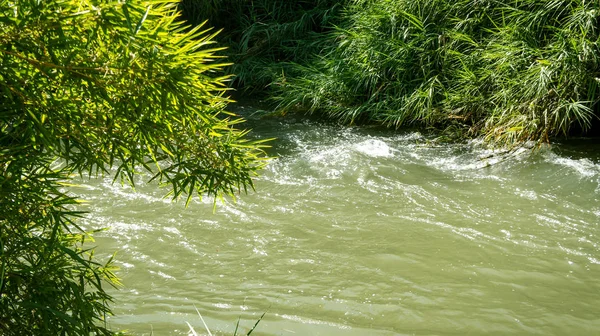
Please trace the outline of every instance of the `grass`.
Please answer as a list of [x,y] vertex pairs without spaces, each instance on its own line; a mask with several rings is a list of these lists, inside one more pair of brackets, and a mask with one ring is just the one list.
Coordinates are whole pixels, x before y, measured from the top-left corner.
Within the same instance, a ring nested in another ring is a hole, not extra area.
[[462,135],[482,136],[491,143],[512,145],[526,141],[547,142],[550,137],[569,134],[572,130],[585,131],[590,129],[593,120],[597,119],[600,76],[600,56],[598,28],[600,9],[599,2],[573,1],[471,1],[428,0],[419,2],[400,0],[358,0],[346,8],[344,24],[329,37],[332,47],[322,53],[315,64],[296,66],[300,76],[280,78],[276,99],[282,111],[297,109],[325,114],[348,123],[375,122],[397,128],[409,125],[458,129]]
[[[266,312],[265,311],[255,323],[251,329],[246,333],[246,336],[250,336],[254,331],[265,316]],[[198,309],[194,306],[198,315],[200,318],[206,331],[209,336],[213,336],[209,328]],[[190,335],[195,336],[199,336],[199,335],[192,326],[189,322],[186,322],[189,328]],[[240,316],[237,321],[233,336],[237,336],[238,334],[240,324],[241,316]]]
[[345,123],[378,123],[394,128],[410,126],[433,127],[454,133],[456,138],[482,137],[492,144],[513,145],[532,140],[538,143],[548,142],[552,137],[584,133],[598,124],[600,87],[600,3],[596,1],[574,0],[425,0],[421,1],[395,0],[298,1],[258,0],[252,2],[217,0],[209,18],[216,25],[222,22],[230,49],[230,59],[237,64],[231,69],[237,76],[235,86],[252,93],[259,92],[272,96],[279,112],[298,111],[322,114]]

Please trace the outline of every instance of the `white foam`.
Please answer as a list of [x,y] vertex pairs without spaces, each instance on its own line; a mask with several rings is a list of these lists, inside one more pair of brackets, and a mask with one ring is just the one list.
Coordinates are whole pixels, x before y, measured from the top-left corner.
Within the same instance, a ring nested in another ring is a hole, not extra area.
[[315,163],[323,162],[327,164],[346,161],[350,157],[348,153],[343,146],[337,146],[329,149],[318,151],[312,155],[309,151],[309,155],[308,161]]
[[161,271],[156,272],[154,271],[148,271],[152,274],[155,274],[165,279],[172,280],[176,280],[176,278]]
[[592,177],[600,175],[600,165],[595,163],[590,160],[586,158],[578,159],[573,159],[569,158],[561,157],[553,153],[550,153],[548,158],[550,162],[559,165],[569,168],[575,171],[583,177]]
[[538,196],[536,192],[532,190],[522,190],[518,188],[515,189],[515,194],[523,198],[531,200],[537,200],[538,198]]
[[374,139],[370,139],[354,145],[354,149],[359,152],[372,157],[392,157],[393,155],[392,149],[384,142],[380,140]]
[[298,322],[305,324],[321,325],[325,325],[338,328],[343,330],[347,330],[352,329],[348,326],[342,325],[337,323],[329,322],[300,317],[301,316],[284,314],[282,315],[278,315],[282,318],[293,321]]
[[176,235],[181,236],[181,233],[177,228],[173,227],[163,227],[163,230]]

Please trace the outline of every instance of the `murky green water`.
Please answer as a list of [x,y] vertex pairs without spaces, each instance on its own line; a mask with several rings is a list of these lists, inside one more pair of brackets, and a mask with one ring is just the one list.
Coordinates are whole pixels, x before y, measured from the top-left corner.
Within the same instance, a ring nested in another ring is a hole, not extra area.
[[237,204],[226,203],[213,214],[211,199],[193,203],[189,208],[161,199],[164,192],[153,185],[141,185],[137,190],[110,184],[110,179],[87,181],[76,192],[91,202],[87,228],[110,226],[109,231],[96,235],[100,254],[116,250],[125,288],[114,292],[116,316],[109,319],[113,329],[128,329],[135,335],[187,335],[189,321],[199,333],[205,329],[193,306],[198,308],[213,333],[232,335],[239,315],[242,329],[248,331],[263,312],[268,311],[254,334],[260,335],[600,335],[600,145],[588,142],[585,146],[559,145],[531,156],[526,151],[509,156],[489,152],[474,144],[431,146],[419,133],[394,133],[286,120],[260,121],[254,126],[258,137],[279,137],[271,153],[278,156],[256,181],[257,193],[241,196]]

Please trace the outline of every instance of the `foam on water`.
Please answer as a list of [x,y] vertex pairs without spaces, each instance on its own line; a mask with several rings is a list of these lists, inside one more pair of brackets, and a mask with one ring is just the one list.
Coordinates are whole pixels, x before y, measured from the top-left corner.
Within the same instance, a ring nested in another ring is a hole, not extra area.
[[600,163],[596,163],[587,158],[577,159],[572,159],[567,157],[563,157],[556,154],[552,152],[547,152],[545,157],[548,162],[567,168],[577,173],[582,177],[596,177],[600,176]]
[[[532,153],[525,148],[509,151],[488,149],[481,141],[443,145],[430,143],[427,136],[414,132],[404,134],[388,133],[316,123],[275,123],[265,136],[279,138],[270,155],[276,156],[256,180],[256,193],[238,195],[238,202],[217,203],[217,213],[213,213],[212,198],[193,203],[188,209],[161,198],[163,193],[143,184],[135,190],[104,180],[74,191],[92,202],[89,207],[94,213],[85,220],[86,229],[95,225],[112,227],[96,236],[107,244],[106,256],[118,248],[125,285],[135,287],[135,295],[125,291],[115,293],[117,317],[111,323],[143,335],[151,324],[160,335],[183,335],[180,316],[197,316],[192,303],[196,305],[213,328],[230,335],[243,305],[242,325],[252,327],[262,312],[268,311],[256,332],[262,335],[278,335],[283,332],[309,335],[474,334],[591,334],[600,327],[594,308],[600,305],[600,254],[598,230],[600,207],[597,190],[600,171],[598,163],[586,157],[574,159],[548,148]],[[177,311],[173,318],[164,311]]]
[[392,157],[393,155],[392,149],[383,141],[376,139],[369,139],[354,145],[355,150],[368,156],[375,157]]

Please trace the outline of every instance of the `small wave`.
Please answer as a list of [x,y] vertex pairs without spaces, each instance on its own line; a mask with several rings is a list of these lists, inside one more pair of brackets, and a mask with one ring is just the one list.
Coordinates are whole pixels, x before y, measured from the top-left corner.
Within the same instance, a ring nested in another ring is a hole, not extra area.
[[519,196],[526,199],[534,201],[538,199],[538,196],[536,192],[532,190],[521,190],[520,188],[516,188],[514,193],[518,196]]
[[154,271],[149,271],[149,273],[157,275],[165,279],[170,280],[176,280],[176,278],[161,271],[156,272]]
[[103,222],[106,222],[109,226],[107,231],[121,235],[126,235],[129,233],[143,231],[149,232],[154,230],[153,226],[149,224],[145,223],[137,222],[138,223],[133,222],[129,223],[117,221],[113,221],[110,219],[103,219]]
[[424,136],[419,132],[414,132],[412,133],[402,134],[394,136],[394,140],[401,141],[411,141],[424,140]]
[[308,156],[308,161],[312,163],[324,163],[325,165],[338,164],[342,164],[350,158],[350,154],[344,146],[340,145],[329,149],[317,151],[311,151],[307,152]]
[[578,159],[572,159],[567,157],[563,157],[558,155],[554,153],[547,153],[547,160],[551,163],[565,167],[570,169],[576,172],[583,177],[592,177],[600,175],[600,164],[595,163],[590,160],[586,158]]
[[364,141],[354,145],[354,149],[359,152],[372,157],[392,157],[393,155],[392,149],[384,142],[380,140],[374,139],[371,139]]
[[173,227],[163,227],[163,230],[170,233],[174,234],[180,237],[183,235],[181,233],[177,228]]
[[351,327],[336,323],[317,320],[302,317],[294,315],[289,315],[285,314],[281,315],[278,314],[279,317],[289,320],[306,324],[321,325],[325,325],[338,328],[344,330],[349,330],[352,328]]
[[103,189],[110,191],[114,195],[126,200],[143,200],[149,203],[172,203],[171,199],[164,198],[160,197],[156,197],[145,193],[136,191],[136,190],[129,186],[125,185],[114,184],[110,181],[105,181],[102,185]]

